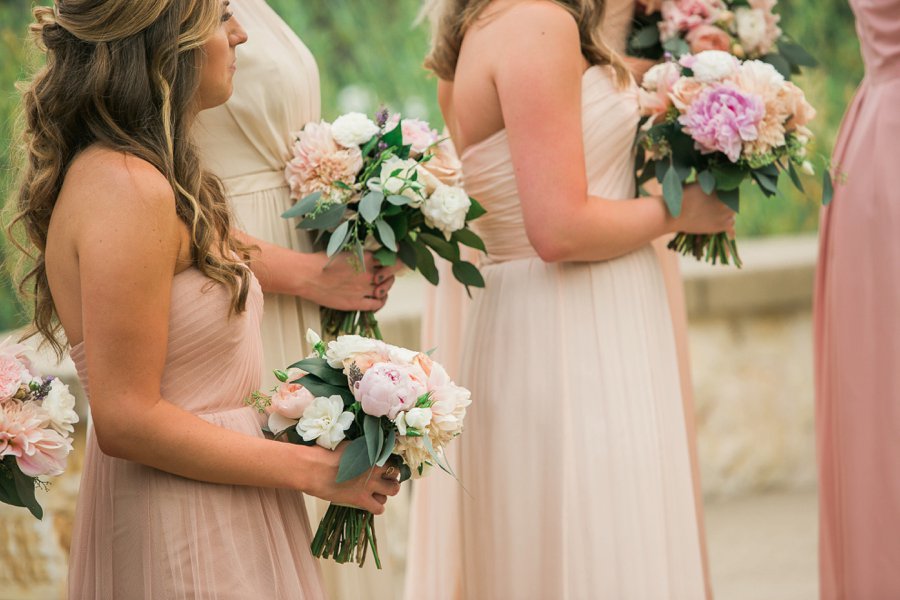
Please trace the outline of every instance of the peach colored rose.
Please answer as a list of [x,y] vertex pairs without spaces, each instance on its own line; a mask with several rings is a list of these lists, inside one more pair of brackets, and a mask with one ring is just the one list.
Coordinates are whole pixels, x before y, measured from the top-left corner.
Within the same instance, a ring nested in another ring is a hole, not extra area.
[[782,90],[780,97],[785,106],[786,110],[791,116],[785,126],[788,131],[792,131],[801,127],[805,127],[816,115],[816,111],[812,105],[807,101],[804,93],[801,89],[791,82],[786,82]]
[[450,186],[458,186],[461,181],[461,171],[462,167],[452,142],[450,139],[445,139],[431,148],[432,155],[431,159],[421,165],[441,182]]
[[639,93],[639,104],[642,115],[651,117],[646,127],[652,126],[665,115],[672,103],[670,94],[674,85],[681,77],[681,70],[677,64],[672,62],[667,62],[652,66],[644,76]]
[[684,112],[707,86],[704,84],[692,78],[681,78],[675,83],[670,94],[670,97],[673,103],[679,111]]
[[285,177],[290,186],[292,197],[300,198],[318,191],[330,195],[336,191],[333,184],[338,181],[352,185],[363,164],[360,148],[341,148],[332,136],[331,127],[327,122],[308,123],[297,136],[293,145],[293,156],[285,168]]
[[690,44],[691,52],[695,54],[704,51],[711,50],[728,51],[731,49],[732,39],[725,31],[718,27],[713,25],[700,25],[687,34],[686,40]]

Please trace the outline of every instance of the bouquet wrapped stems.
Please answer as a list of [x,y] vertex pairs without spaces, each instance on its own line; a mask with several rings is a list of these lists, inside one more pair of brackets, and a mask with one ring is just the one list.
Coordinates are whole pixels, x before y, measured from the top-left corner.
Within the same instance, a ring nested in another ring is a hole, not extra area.
[[370,311],[345,311],[323,307],[320,311],[324,333],[332,339],[344,334],[355,335],[383,340],[383,337],[375,313]]
[[696,234],[678,233],[668,244],[668,248],[685,255],[692,255],[698,260],[703,260],[714,265],[720,263],[727,266],[732,261],[737,268],[741,268],[743,264],[738,253],[736,240],[729,238],[726,233],[711,234]]
[[316,558],[331,558],[339,563],[356,562],[361,569],[365,562],[370,547],[378,570],[382,568],[377,546],[373,514],[365,510],[330,504],[317,530],[311,545],[311,551]]

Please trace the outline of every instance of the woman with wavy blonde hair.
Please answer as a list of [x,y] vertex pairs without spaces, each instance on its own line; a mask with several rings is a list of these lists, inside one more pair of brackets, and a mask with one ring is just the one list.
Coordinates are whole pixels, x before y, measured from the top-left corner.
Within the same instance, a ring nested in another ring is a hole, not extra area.
[[30,269],[21,285],[34,298],[34,326],[60,352],[68,345],[93,411],[70,558],[69,597],[78,600],[122,598],[324,598],[317,566],[309,551],[310,531],[300,491],[381,514],[386,496],[398,493],[398,482],[365,476],[345,484],[334,484],[340,453],[264,440],[257,413],[243,401],[260,386],[262,292],[246,261],[250,250],[232,237],[231,218],[220,182],[202,168],[190,136],[198,111],[222,104],[231,96],[236,47],[247,39],[225,0],[58,0],[53,8],[37,8],[32,30],[47,62],[24,91],[26,163],[13,230],[29,255]]
[[[487,283],[468,309],[460,378],[479,398],[459,447],[460,504],[458,516],[433,510],[430,521],[417,499],[412,528],[420,528],[407,554],[448,570],[446,579],[430,588],[436,598],[695,599],[704,598],[703,570],[673,330],[661,271],[651,241],[673,230],[721,231],[733,228],[733,215],[696,187],[687,190],[688,212],[671,219],[659,196],[635,198],[633,141],[638,119],[635,89],[625,66],[601,31],[606,3],[599,0],[446,0],[428,65],[439,77],[438,94],[445,120],[461,156],[464,184],[489,210],[477,227],[489,250],[481,268]],[[449,530],[456,516],[459,570],[451,573],[456,556],[436,556],[422,527],[439,520]],[[406,597],[426,585],[411,566]]]

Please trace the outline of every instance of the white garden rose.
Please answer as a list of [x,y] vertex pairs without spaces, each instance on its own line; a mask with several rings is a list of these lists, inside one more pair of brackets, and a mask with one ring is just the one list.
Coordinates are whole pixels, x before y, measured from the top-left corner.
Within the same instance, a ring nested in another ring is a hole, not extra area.
[[432,410],[429,408],[413,408],[405,413],[406,426],[422,431],[431,423],[432,417]]
[[689,57],[687,61],[683,60],[683,64],[692,70],[695,79],[703,83],[714,83],[732,75],[738,70],[740,63],[735,57],[727,52],[716,50],[708,50]]
[[344,411],[344,403],[342,397],[338,395],[328,397],[318,397],[305,409],[302,417],[296,426],[296,430],[306,442],[315,440],[316,444],[333,451],[346,436],[345,432],[355,420],[352,412]]
[[80,420],[74,409],[75,405],[75,397],[71,394],[67,385],[55,377],[51,382],[49,392],[42,402],[41,406],[48,416],[52,428],[63,435],[74,432],[74,424]]
[[361,146],[373,138],[379,131],[379,127],[370,119],[366,115],[356,112],[351,112],[337,118],[331,126],[332,135],[337,143],[347,148],[351,148]]
[[449,241],[452,233],[465,227],[466,216],[472,203],[463,188],[449,186],[441,184],[425,202],[421,209],[427,225],[441,231]]
[[[401,195],[410,199],[411,206],[419,206],[423,200],[424,183],[418,180],[417,173],[419,169],[417,161],[410,159],[402,159],[394,155],[382,163],[380,174],[380,184],[384,195]],[[412,180],[415,174],[416,179]]]
[[343,335],[328,343],[328,348],[326,352],[326,359],[329,365],[333,368],[342,368],[347,360],[358,354],[362,354],[379,350],[381,342],[377,340],[366,338],[356,335]]
[[657,91],[661,82],[670,82],[676,80],[680,74],[680,69],[675,62],[664,62],[655,65],[648,70],[644,75],[642,79],[642,87],[650,92]]

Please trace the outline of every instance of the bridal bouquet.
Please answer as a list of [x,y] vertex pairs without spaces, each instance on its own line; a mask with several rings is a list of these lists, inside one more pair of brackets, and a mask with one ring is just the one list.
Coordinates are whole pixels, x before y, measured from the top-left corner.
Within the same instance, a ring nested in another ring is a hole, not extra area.
[[[454,384],[443,367],[424,354],[387,344],[382,341],[353,335],[341,336],[326,345],[315,332],[309,331],[306,337],[314,349],[313,355],[275,373],[281,383],[271,395],[255,393],[249,403],[268,414],[268,432],[292,443],[319,446],[333,450],[345,439],[349,442],[339,464],[337,482],[354,479],[377,465],[382,466],[391,461],[399,467],[402,481],[424,475],[435,465],[453,475],[444,458],[443,448],[462,431],[466,410],[471,402],[469,391]],[[363,565],[370,546],[377,566],[381,569],[371,512],[331,504],[319,525],[311,545],[314,557],[333,557],[339,564],[353,561]]]
[[687,54],[696,54],[710,49],[727,52],[740,59],[758,59],[771,64],[786,78],[798,73],[803,66],[814,67],[818,62],[799,45],[789,39],[779,27],[780,17],[775,11],[777,0],[645,0],[643,14],[638,15],[637,24],[629,41],[629,53],[636,56],[658,60],[668,53],[677,58]]
[[[284,172],[297,203],[281,216],[300,219],[298,228],[317,231],[329,257],[345,250],[357,257],[361,266],[364,250],[371,250],[381,265],[390,266],[400,260],[411,269],[420,271],[430,283],[437,284],[439,277],[432,252],[451,262],[453,276],[467,287],[484,287],[484,281],[477,268],[460,257],[460,244],[484,251],[484,243],[467,225],[486,211],[459,186],[459,165],[447,143],[424,120],[404,119],[381,110],[374,121],[359,112],[342,115],[333,122],[310,123],[294,136],[293,155]],[[345,332],[381,337],[373,313],[349,313],[331,310],[323,312],[323,325],[327,334],[335,336]]]
[[71,435],[79,418],[74,410],[75,400],[64,383],[54,377],[39,377],[32,373],[29,363],[24,357],[24,347],[6,340],[0,344],[0,502],[26,508],[38,519],[42,519],[43,511],[35,496],[35,487],[45,488],[47,484],[39,478],[63,474],[68,455],[72,449]]
[[[802,90],[787,80],[770,64],[755,60],[742,62],[726,52],[706,51],[654,66],[645,76],[639,93],[643,124],[638,134],[638,182],[643,183],[654,177],[662,184],[665,201],[672,216],[680,215],[684,182],[697,181],[707,194],[715,191],[720,199],[737,212],[740,206],[739,187],[744,180],[752,179],[768,198],[776,195],[779,175],[786,170],[797,189],[804,190],[797,170],[813,175],[813,168],[807,157],[807,147],[812,135],[806,126],[815,115]],[[736,242],[723,233],[710,236],[679,233],[670,244],[670,248],[709,262],[728,264],[731,257],[741,267]],[[831,181],[826,171],[825,190],[827,196]]]

